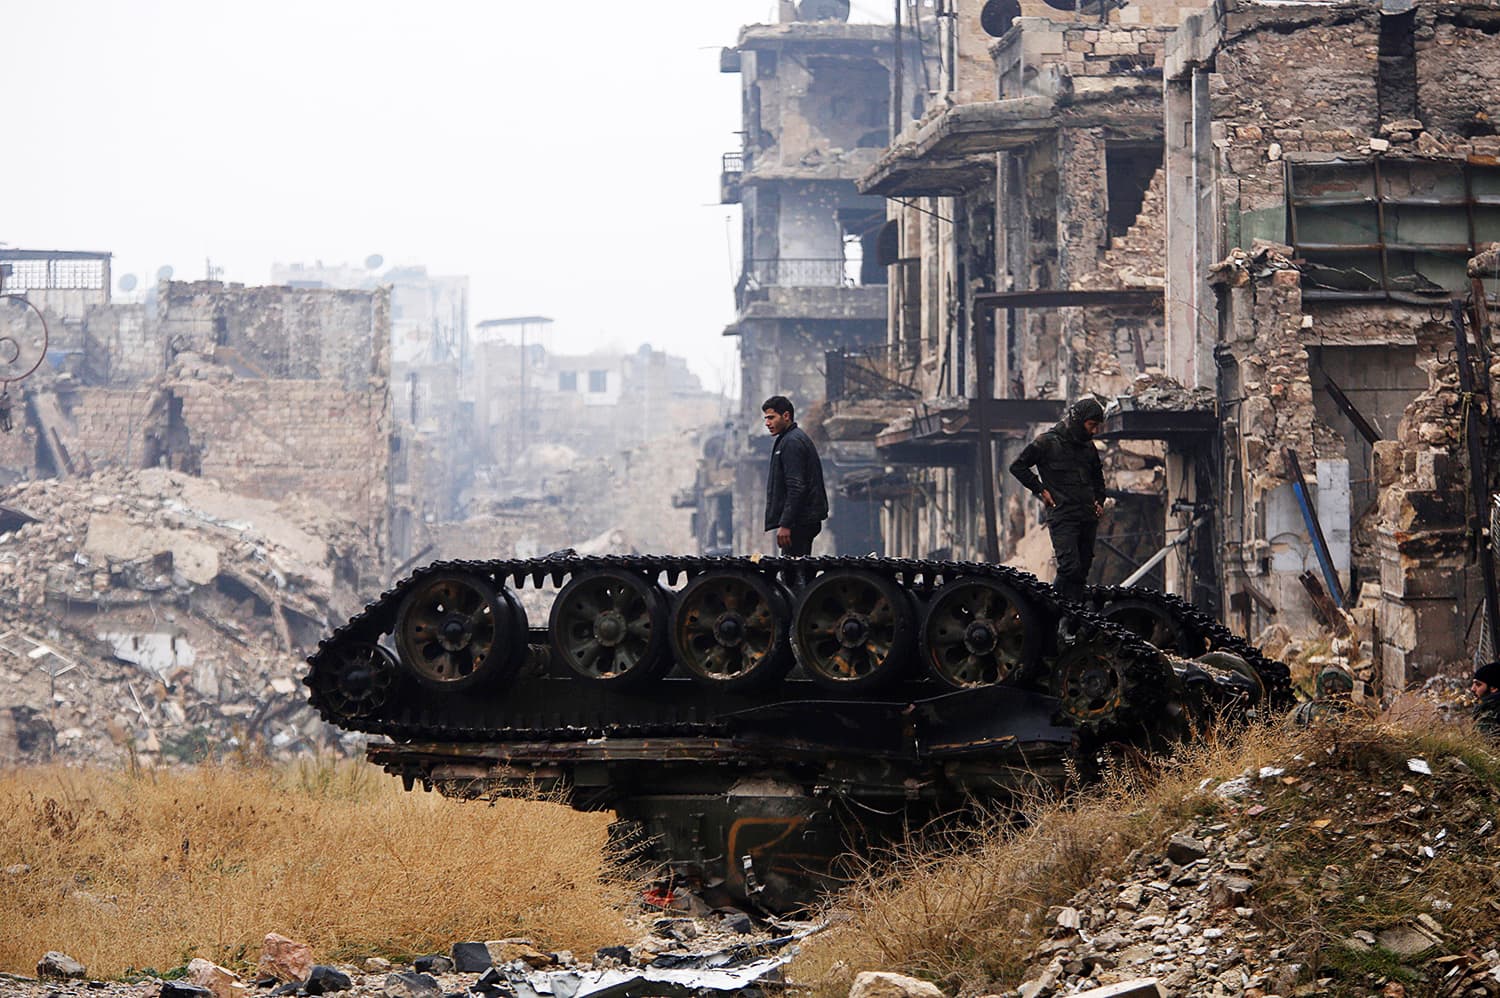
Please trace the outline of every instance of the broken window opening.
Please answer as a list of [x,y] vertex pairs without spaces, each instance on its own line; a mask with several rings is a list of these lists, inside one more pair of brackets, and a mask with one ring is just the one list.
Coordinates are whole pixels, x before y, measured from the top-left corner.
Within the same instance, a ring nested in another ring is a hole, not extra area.
[[561,392],[572,393],[577,393],[578,377],[576,371],[565,371],[559,372],[558,379],[558,390]]
[[[1500,168],[1471,163],[1388,160],[1287,164],[1288,236],[1301,263],[1304,292],[1307,298],[1439,297],[1462,292],[1469,286],[1465,267],[1480,245],[1500,239]],[[1500,282],[1493,279],[1484,282],[1490,292],[1500,290]]]
[[1416,54],[1414,39],[1415,9],[1401,13],[1382,13],[1380,21],[1378,56],[1377,98],[1381,121],[1386,122],[1418,117],[1417,98]]
[[1124,236],[1139,217],[1147,191],[1156,173],[1163,165],[1164,148],[1162,143],[1132,144],[1110,143],[1105,149],[1107,204],[1108,244],[1112,244],[1114,239]]
[[607,392],[608,372],[605,370],[591,370],[588,374],[588,392],[594,394],[600,394]]

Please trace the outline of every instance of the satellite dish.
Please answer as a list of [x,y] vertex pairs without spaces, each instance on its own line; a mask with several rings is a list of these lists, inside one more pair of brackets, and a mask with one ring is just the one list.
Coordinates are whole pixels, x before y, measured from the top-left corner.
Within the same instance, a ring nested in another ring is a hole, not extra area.
[[118,286],[120,290],[127,293],[133,291],[137,287],[138,281],[136,275],[127,273],[120,278],[118,282]]
[[156,273],[156,278],[159,283],[163,283],[170,280],[173,276],[174,272],[173,266],[165,265],[158,269]]
[[[994,37],[1002,37],[1010,28],[1014,20],[1022,14],[1018,0],[987,0],[981,12],[981,26],[986,33]],[[1074,6],[1070,3],[1062,9],[1072,10]],[[1050,6],[1058,6],[1051,0],[1046,0]]]
[[371,254],[365,259],[364,263],[367,269],[374,270],[382,266],[384,262],[383,256],[379,254]]

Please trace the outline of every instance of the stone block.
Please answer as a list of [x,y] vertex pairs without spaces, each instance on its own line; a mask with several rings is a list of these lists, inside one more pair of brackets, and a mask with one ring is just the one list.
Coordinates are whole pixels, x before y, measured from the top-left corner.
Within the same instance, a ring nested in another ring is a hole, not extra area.
[[383,984],[381,994],[386,998],[441,998],[443,992],[437,980],[426,974],[406,972],[388,975]]
[[493,966],[493,959],[487,946],[482,942],[462,942],[451,945],[451,960],[455,969],[462,973],[481,973]]
[[316,965],[312,969],[308,978],[303,985],[303,991],[308,995],[320,995],[350,990],[354,986],[350,976],[333,967],[324,965]]
[[268,933],[263,942],[263,947],[257,966],[262,973],[285,982],[306,980],[314,964],[311,947],[276,933]]
[[1166,994],[1160,986],[1156,978],[1147,978],[1106,985],[1085,991],[1075,993],[1074,998],[1166,998]]
[[195,958],[188,964],[185,980],[189,983],[205,988],[216,998],[241,998],[249,993],[249,988],[236,974],[203,958]]
[[1168,843],[1167,850],[1167,857],[1181,866],[1200,859],[1207,855],[1207,847],[1203,842],[1185,833],[1179,833],[1172,836]]
[[87,972],[84,964],[61,952],[48,950],[39,961],[36,967],[36,976],[41,979],[62,980],[75,980],[84,978]]
[[943,992],[931,983],[896,973],[864,971],[857,974],[849,993],[849,998],[943,998]]

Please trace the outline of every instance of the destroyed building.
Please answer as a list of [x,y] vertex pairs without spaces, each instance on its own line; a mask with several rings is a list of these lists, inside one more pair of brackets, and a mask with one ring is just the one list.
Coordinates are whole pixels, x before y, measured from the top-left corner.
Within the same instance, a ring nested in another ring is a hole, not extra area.
[[464,382],[474,357],[468,315],[468,278],[460,275],[433,275],[422,265],[383,266],[382,256],[369,257],[363,267],[297,262],[272,266],[272,283],[293,288],[372,291],[389,288],[390,374],[390,557],[395,565],[408,561],[422,545],[423,523],[452,518],[459,505],[459,495],[475,471],[474,401]]
[[[847,23],[847,3],[781,3],[779,23],[744,27],[735,46],[721,52],[721,70],[741,76],[743,147],[723,156],[721,202],[741,205],[741,271],[735,287],[736,317],[724,334],[739,337],[741,407],[734,428],[713,440],[693,497],[699,544],[703,550],[763,551],[764,483],[771,442],[762,425],[761,401],[777,393],[792,398],[798,421],[820,445],[830,487],[845,475],[870,467],[873,456],[868,446],[843,447],[820,432],[830,356],[884,348],[887,271],[878,261],[877,240],[885,217],[882,200],[859,193],[854,184],[888,143],[892,124],[891,85],[896,50],[888,26]],[[864,554],[881,549],[876,512],[866,500],[833,494],[831,514],[815,549]]]
[[[1463,658],[1476,642],[1469,620],[1483,598],[1471,542],[1470,476],[1492,486],[1464,457],[1466,423],[1480,420],[1487,384],[1475,395],[1460,388],[1459,356],[1471,349],[1488,361],[1487,304],[1500,289],[1500,274],[1469,263],[1500,236],[1500,93],[1491,82],[1500,66],[1500,12],[1483,3],[1219,3],[1187,19],[1168,44],[1166,70],[1167,174],[1166,373],[1181,384],[1214,389],[1221,418],[1205,445],[1170,454],[1167,474],[1194,503],[1202,495],[1216,512],[1203,557],[1185,566],[1188,591],[1218,592],[1251,630],[1273,619],[1296,626],[1311,610],[1298,578],[1320,569],[1294,495],[1298,469],[1317,483],[1316,508],[1339,589],[1379,584],[1375,658],[1387,688],[1396,689]],[[1449,300],[1468,298],[1481,333],[1457,335]]]
[[[295,678],[302,657],[359,602],[423,559],[534,554],[571,546],[590,553],[681,550],[691,545],[690,514],[658,498],[692,480],[674,441],[722,415],[719,396],[704,391],[683,360],[645,346],[632,354],[484,353],[469,339],[464,279],[428,278],[420,268],[398,268],[388,286],[340,268],[289,268],[288,284],[264,287],[164,280],[140,304],[111,301],[108,253],[3,250],[8,295],[0,306],[0,369],[12,417],[0,441],[0,661],[13,694],[0,703],[0,758],[135,754],[181,757],[250,738],[284,749],[336,738],[308,717]],[[497,411],[474,403],[528,398],[508,379],[522,355],[535,362],[527,407]],[[500,456],[507,440],[524,444],[504,468]],[[391,384],[392,355],[400,355],[401,391]],[[649,427],[621,416],[650,411]],[[331,287],[347,277],[372,287]]]
[[[874,447],[872,468],[841,483],[878,505],[882,546],[891,554],[1009,560],[1044,572],[1050,551],[1038,528],[1038,508],[1004,470],[1019,448],[1086,391],[1116,400],[1103,437],[1113,509],[1105,524],[1093,580],[1115,584],[1128,577],[1183,594],[1253,637],[1274,623],[1297,635],[1320,631],[1329,618],[1306,587],[1312,575],[1338,591],[1328,602],[1351,607],[1365,588],[1365,657],[1390,689],[1464,660],[1483,593],[1476,565],[1463,429],[1477,409],[1459,385],[1450,298],[1493,301],[1497,288],[1481,254],[1500,234],[1494,88],[1485,84],[1500,57],[1494,8],[1480,4],[1221,1],[1198,9],[1145,0],[1106,10],[964,0],[954,10],[951,39],[930,30],[923,41],[945,59],[920,119],[904,124],[857,182],[862,193],[886,196],[888,221],[876,250],[889,271],[885,344],[845,355],[822,428],[834,446]],[[1468,345],[1488,361],[1488,335]]]
[[6,299],[5,331],[18,345],[18,364],[38,360],[34,373],[10,386],[16,412],[13,432],[4,436],[0,481],[85,476],[94,471],[164,466],[215,479],[228,488],[253,497],[276,498],[292,493],[322,500],[357,517],[375,553],[387,545],[388,293],[281,288],[253,288],[213,281],[160,283],[149,306],[111,302],[107,254],[0,250],[0,262],[12,265],[4,290],[18,297]]
[[[1004,470],[1028,439],[1060,415],[1065,400],[1085,388],[1114,396],[1163,360],[1159,206],[1162,200],[1162,61],[1177,5],[1138,3],[1101,18],[1046,6],[957,3],[942,91],[927,114],[904,130],[860,181],[860,189],[890,199],[884,261],[891,266],[888,351],[873,390],[835,406],[832,421],[843,435],[872,438],[884,471],[866,486],[884,499],[883,526],[888,551],[912,557],[1013,558],[1039,572],[1037,508]],[[1116,577],[1160,543],[1163,499],[1160,444],[1130,440],[1109,455],[1115,514],[1104,524],[1098,572]]]

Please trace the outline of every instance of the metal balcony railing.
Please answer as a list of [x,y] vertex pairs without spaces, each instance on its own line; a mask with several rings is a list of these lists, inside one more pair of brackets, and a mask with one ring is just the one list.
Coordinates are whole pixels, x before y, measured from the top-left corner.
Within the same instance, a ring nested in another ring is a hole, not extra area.
[[836,350],[825,353],[826,398],[831,401],[918,399],[922,395],[916,384],[916,364],[902,366],[896,353],[887,344],[854,350]]
[[745,274],[747,282],[760,286],[825,287],[850,287],[858,283],[846,273],[846,262],[840,258],[770,258],[749,260]]

